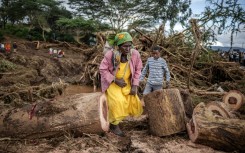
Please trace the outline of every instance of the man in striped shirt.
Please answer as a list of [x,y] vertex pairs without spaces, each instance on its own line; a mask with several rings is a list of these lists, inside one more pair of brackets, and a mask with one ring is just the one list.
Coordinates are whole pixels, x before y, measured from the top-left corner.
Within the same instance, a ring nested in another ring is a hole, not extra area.
[[148,70],[149,70],[148,80],[147,81],[146,86],[144,90],[143,95],[145,95],[156,90],[161,89],[163,88],[164,75],[166,75],[166,88],[170,87],[169,86],[170,80],[170,73],[166,62],[164,59],[160,57],[160,49],[158,46],[154,46],[152,52],[152,57],[149,57],[143,70],[140,77],[140,81],[143,81]]

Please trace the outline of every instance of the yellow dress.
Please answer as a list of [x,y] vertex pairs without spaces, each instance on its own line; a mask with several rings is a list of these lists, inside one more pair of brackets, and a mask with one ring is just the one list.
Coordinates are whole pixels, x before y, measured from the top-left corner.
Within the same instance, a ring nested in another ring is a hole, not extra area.
[[[107,101],[108,101],[109,113],[109,122],[112,124],[116,125],[126,117],[130,115],[133,116],[139,116],[142,114],[143,110],[142,105],[138,96],[136,95],[129,95],[131,88],[130,77],[131,73],[130,69],[129,64],[125,63],[121,63],[119,64],[119,68],[116,74],[116,78],[120,79],[121,78],[123,77],[124,81],[127,83],[126,87],[122,88],[117,85],[113,82],[106,91]],[[126,67],[129,67],[125,70],[125,69]]]

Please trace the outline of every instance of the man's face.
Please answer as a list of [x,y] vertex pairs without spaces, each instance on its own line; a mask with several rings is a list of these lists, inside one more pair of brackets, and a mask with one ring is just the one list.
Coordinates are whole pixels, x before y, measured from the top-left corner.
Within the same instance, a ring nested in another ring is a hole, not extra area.
[[132,48],[132,42],[126,42],[122,44],[119,48],[119,49],[123,55],[128,55],[126,54],[130,53],[130,49]]
[[158,59],[160,56],[160,52],[157,50],[153,50],[152,53],[152,57],[153,55],[154,59]]

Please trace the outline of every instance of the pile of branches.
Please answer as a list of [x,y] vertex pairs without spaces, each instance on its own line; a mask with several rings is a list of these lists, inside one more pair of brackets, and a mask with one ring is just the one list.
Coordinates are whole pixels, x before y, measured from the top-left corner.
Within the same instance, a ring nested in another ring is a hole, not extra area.
[[0,89],[0,101],[4,101],[7,107],[9,104],[16,107],[20,107],[26,104],[35,102],[37,101],[42,102],[46,102],[50,100],[50,99],[54,99],[57,95],[62,95],[62,94],[67,86],[68,84],[61,81],[60,79],[60,82],[53,83],[50,85],[29,86],[20,86],[2,87]]
[[[222,58],[217,52],[210,51],[203,46],[203,35],[198,25],[196,20],[192,19],[190,22],[191,28],[179,33],[166,37],[164,33],[164,26],[160,26],[155,33],[147,34],[142,33],[139,29],[133,29],[137,32],[133,36],[133,42],[135,47],[140,53],[144,66],[147,59],[150,55],[151,48],[155,45],[158,45],[161,49],[161,56],[167,61],[171,75],[171,83],[172,87],[187,88],[192,92],[199,94],[207,94],[222,95],[222,92],[215,92],[218,86],[223,86],[221,87],[228,90],[239,90],[244,93],[245,89],[239,89],[239,86],[234,86],[234,84],[245,84],[243,80],[245,77],[245,71],[241,69],[239,63],[231,62],[227,62],[227,60]],[[99,86],[99,72],[98,68],[103,56],[103,49],[105,42],[105,36],[98,32],[97,37],[97,44],[94,48],[90,49],[89,59],[86,63],[84,74],[81,78],[85,81],[88,77],[93,83],[94,87]]]

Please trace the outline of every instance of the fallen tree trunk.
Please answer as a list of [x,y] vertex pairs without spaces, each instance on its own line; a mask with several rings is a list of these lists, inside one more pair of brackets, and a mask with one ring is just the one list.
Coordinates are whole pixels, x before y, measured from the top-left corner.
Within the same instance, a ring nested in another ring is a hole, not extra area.
[[193,108],[194,110],[192,100],[188,89],[179,89],[182,99],[184,106],[186,116],[190,119],[191,118],[193,113]]
[[223,96],[223,102],[228,106],[232,109],[230,110],[236,111],[240,109],[245,102],[244,102],[245,100],[244,95],[240,92],[236,90],[232,90],[230,91]]
[[208,109],[204,103],[199,103],[195,108],[193,113],[193,117],[191,121],[187,124],[187,129],[189,137],[190,138],[192,142],[201,144],[209,146],[214,148],[215,149],[227,151],[235,151],[233,150],[245,151],[245,120],[233,119],[228,119],[221,116],[214,115],[214,113],[209,109]]
[[183,103],[178,89],[165,89],[163,90],[158,90],[148,94],[144,96],[145,107],[147,111],[148,115],[149,121],[150,130],[153,135],[160,136],[165,136],[177,133],[185,130],[186,129],[185,124],[185,113]]
[[13,109],[7,110],[1,113],[0,118],[0,137],[10,137],[31,138],[35,138],[48,137],[53,136],[57,134],[61,134],[65,132],[70,131],[77,133],[101,133],[109,130],[108,111],[107,103],[105,95],[98,92],[96,93],[78,94],[71,97],[66,98],[61,101],[57,101],[48,103],[39,103],[32,106],[26,106],[22,108],[17,109]]

